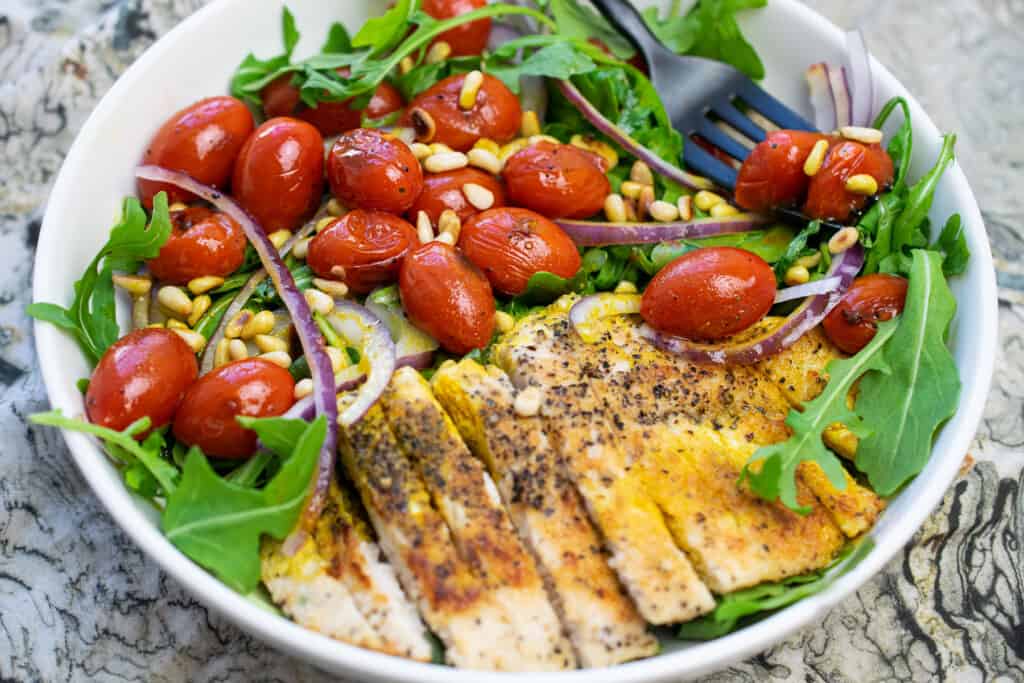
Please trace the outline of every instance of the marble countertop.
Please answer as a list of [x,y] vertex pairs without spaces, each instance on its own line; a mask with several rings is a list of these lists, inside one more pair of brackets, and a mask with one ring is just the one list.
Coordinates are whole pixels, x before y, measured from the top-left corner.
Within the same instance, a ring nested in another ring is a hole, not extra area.
[[[56,431],[27,427],[24,416],[47,407],[24,307],[29,302],[33,254],[48,190],[75,135],[100,96],[147,46],[204,2],[200,0],[4,0],[0,5],[0,296],[0,658],[0,681],[196,680],[325,681],[332,679],[244,634],[200,604],[145,557],[111,521],[84,482]],[[941,128],[960,132],[959,157],[979,197],[998,261],[1001,290],[1001,343],[994,386],[971,456],[978,462],[958,480],[909,547],[887,569],[823,620],[763,654],[706,679],[712,681],[884,681],[903,680],[1024,681],[1024,300],[1024,195],[1021,191],[1024,146],[1024,4],[1019,0],[821,0],[809,3],[844,27],[863,27],[873,52],[917,95]]]

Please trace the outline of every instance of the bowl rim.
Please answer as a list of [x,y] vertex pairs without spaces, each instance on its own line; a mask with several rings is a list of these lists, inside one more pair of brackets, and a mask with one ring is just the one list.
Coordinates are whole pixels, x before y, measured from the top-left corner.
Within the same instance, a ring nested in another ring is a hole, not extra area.
[[[191,594],[242,629],[322,668],[386,680],[446,683],[525,680],[528,675],[532,683],[606,683],[629,681],[678,680],[711,672],[766,649],[823,616],[873,577],[903,548],[945,496],[962,463],[956,458],[931,459],[927,467],[943,485],[923,489],[884,544],[875,546],[859,565],[825,590],[727,636],[686,649],[612,667],[565,672],[516,674],[463,671],[440,665],[420,663],[378,653],[336,641],[270,612],[227,586],[186,557],[166,539],[157,526],[148,522],[135,507],[135,500],[122,483],[104,478],[89,464],[106,457],[87,435],[61,430],[76,465],[108,513],[139,547]],[[147,49],[117,80],[86,120],[68,152],[49,197],[37,248],[33,274],[33,300],[43,300],[45,286],[37,275],[48,267],[47,257],[54,251],[60,229],[50,219],[50,207],[71,201],[74,197],[71,170],[80,167],[85,141],[114,110],[124,91],[140,78],[150,64],[159,61],[178,37],[206,21],[213,21],[244,0],[216,0],[193,13]],[[980,267],[980,291],[972,291],[973,303],[981,306],[982,333],[971,339],[976,388],[972,395],[962,395],[957,413],[944,428],[955,430],[947,450],[966,453],[980,423],[991,382],[998,339],[998,313],[997,290],[988,236],[981,234],[972,255],[973,267]],[[61,332],[40,321],[34,323],[35,344],[48,397],[53,406],[61,405],[59,397],[70,380],[59,374],[52,341]],[[832,42],[839,42],[843,33],[833,23],[797,0],[772,0],[817,26]],[[969,225],[984,226],[976,199],[958,163],[946,172],[967,189],[966,201],[961,208]],[[914,96],[908,96],[916,127],[931,137],[940,133]],[[872,59],[875,77],[906,92],[887,68]]]

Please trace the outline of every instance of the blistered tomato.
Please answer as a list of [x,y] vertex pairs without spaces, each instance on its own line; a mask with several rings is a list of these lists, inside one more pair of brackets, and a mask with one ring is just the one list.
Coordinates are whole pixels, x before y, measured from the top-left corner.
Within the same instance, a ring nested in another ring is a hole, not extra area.
[[358,294],[364,294],[379,286],[392,282],[397,278],[402,258],[419,243],[415,228],[404,220],[390,213],[357,209],[334,221],[321,231],[309,244],[307,262],[317,275],[327,278],[336,277],[335,268],[339,266],[344,269],[344,280],[351,290]]
[[909,282],[901,277],[885,274],[872,274],[856,279],[837,306],[823,321],[823,327],[830,340],[845,353],[855,354],[865,347],[876,335],[878,322],[889,320],[903,311]]
[[441,242],[434,241],[420,246],[405,257],[400,270],[399,286],[402,303],[411,321],[436,339],[446,351],[460,355],[487,345],[493,336],[496,305],[491,288],[486,277],[455,248]]
[[209,275],[225,277],[239,268],[243,263],[247,241],[240,226],[229,215],[203,207],[192,207],[170,212],[172,231],[156,258],[147,262],[152,275],[162,282],[184,284],[195,278]]
[[587,218],[601,210],[611,187],[605,173],[606,161],[598,155],[574,146],[543,141],[525,148],[507,160],[503,173],[510,203],[531,209],[550,218]]
[[659,331],[695,340],[717,340],[730,336],[750,327],[766,315],[773,305],[776,292],[776,280],[771,266],[760,257],[750,252],[732,247],[712,247],[698,249],[681,256],[663,268],[644,291],[640,314],[646,322]]
[[241,426],[235,417],[270,417],[282,415],[294,402],[294,381],[289,371],[261,358],[250,358],[233,362],[216,368],[196,381],[186,393],[174,418],[173,431],[176,438],[189,445],[198,446],[208,455],[226,458],[244,458],[253,454],[257,446],[257,434]]
[[294,230],[317,209],[320,203],[323,187],[323,139],[318,130],[308,123],[291,118],[281,117],[271,119],[260,126],[245,144],[236,164],[231,193],[267,233],[283,230]]
[[459,74],[444,79],[416,97],[411,104],[404,121],[415,128],[421,142],[442,143],[456,150],[463,151],[470,149],[479,139],[486,138],[499,142],[506,142],[515,137],[521,125],[522,113],[519,100],[500,80],[490,75],[485,75],[473,107],[467,110],[461,108],[459,101],[466,74]]
[[507,295],[519,295],[525,290],[530,279],[537,272],[549,272],[567,279],[574,277],[582,264],[579,252],[572,240],[561,228],[546,218],[529,210],[517,208],[499,208],[484,212],[470,219],[462,228],[458,245],[468,259],[481,269],[495,289]]
[[885,150],[878,144],[870,145],[848,140],[842,140],[832,145],[821,169],[811,180],[804,209],[805,214],[811,217],[843,223],[867,204],[869,197],[846,190],[846,181],[856,175],[868,175],[874,178],[880,191],[892,182],[894,173],[893,162]]
[[[232,97],[220,96],[204,99],[176,113],[163,124],[147,147],[141,164],[155,164],[171,170],[184,172],[201,183],[224,189],[232,175],[233,167],[243,145],[254,129],[253,117],[244,103]],[[160,191],[167,191],[169,203],[194,199],[191,194],[172,185],[139,179],[138,192],[145,206],[151,209],[153,196]]]
[[407,144],[392,135],[373,129],[356,129],[340,136],[331,149],[327,163],[328,176],[332,193],[348,206],[392,212],[398,214],[405,212],[415,202],[423,187],[423,175],[420,165]]
[[[304,120],[315,126],[325,138],[360,127],[364,115],[370,119],[380,119],[402,109],[404,101],[398,90],[387,82],[382,82],[378,87],[365,110],[354,109],[351,99],[340,102],[322,102],[313,107],[308,107],[301,102],[299,90],[291,81],[292,74],[286,74],[279,77],[264,87],[260,94],[265,114],[269,117],[290,116]],[[345,68],[338,72],[348,72]]]
[[[434,42],[444,41],[449,44],[452,49],[452,56],[479,55],[487,44],[490,35],[492,22],[490,18],[486,18],[462,24],[441,34]],[[422,10],[433,18],[441,20],[455,17],[486,6],[486,0],[423,0]]]
[[158,428],[170,422],[188,388],[197,379],[198,365],[194,353],[178,334],[166,329],[146,328],[131,333],[120,339],[105,352],[93,372],[85,397],[86,412],[90,421],[101,426],[120,431],[143,417],[150,417],[152,428]]
[[465,188],[467,184],[475,184],[489,191],[493,197],[492,207],[500,207],[506,204],[504,187],[497,178],[474,168],[465,168],[436,174],[425,175],[423,189],[416,201],[409,210],[407,215],[410,221],[416,221],[419,211],[426,211],[433,224],[437,224],[444,210],[454,210],[462,222],[481,212],[467,198]]
[[781,207],[794,206],[804,198],[811,180],[804,170],[805,163],[817,141],[829,139],[822,134],[802,131],[781,130],[768,133],[767,138],[754,148],[740,169],[735,190],[735,198],[738,205],[752,211],[766,211]]

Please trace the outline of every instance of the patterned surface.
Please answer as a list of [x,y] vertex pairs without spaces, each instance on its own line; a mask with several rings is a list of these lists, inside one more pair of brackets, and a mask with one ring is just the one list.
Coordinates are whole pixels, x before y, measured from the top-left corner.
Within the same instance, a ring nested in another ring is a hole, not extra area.
[[[201,4],[202,0],[4,0],[0,9],[0,229],[5,247],[0,254],[0,521],[0,681],[199,680],[326,681],[331,679],[243,634],[199,604],[147,560],[109,520],[81,478],[55,432],[27,428],[24,415],[47,407],[23,310],[29,295],[32,253],[48,188],[75,134],[100,95],[148,44]],[[843,26],[862,26],[875,53],[917,95],[942,128],[961,132],[960,158],[980,198],[1000,265],[1002,311],[1000,368],[972,456],[980,462],[956,484],[909,549],[872,582],[818,624],[760,656],[707,679],[714,681],[886,681],[893,680],[1024,681],[1024,493],[1024,306],[1024,248],[1024,202],[1018,188],[1024,156],[1024,4],[1019,0],[898,0],[825,0],[811,3]]]

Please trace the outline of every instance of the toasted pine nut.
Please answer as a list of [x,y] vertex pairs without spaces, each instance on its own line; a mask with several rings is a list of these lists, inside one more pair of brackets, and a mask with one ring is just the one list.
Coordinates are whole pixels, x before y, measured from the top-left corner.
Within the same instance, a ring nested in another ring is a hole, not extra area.
[[630,175],[630,180],[643,185],[654,185],[654,178],[650,168],[644,161],[636,160],[631,168]]
[[183,211],[189,208],[188,205],[182,202],[173,202],[168,207],[168,212],[174,212]]
[[336,373],[349,366],[349,359],[347,354],[344,350],[334,347],[327,347],[326,350],[331,362],[332,372]]
[[879,189],[877,180],[872,176],[868,174],[858,174],[848,178],[845,184],[845,189],[851,193],[864,196],[871,196],[876,194]]
[[813,177],[820,171],[826,155],[829,148],[829,144],[827,140],[819,140],[814,145],[811,152],[807,158],[804,165],[804,172],[806,176]]
[[417,215],[417,236],[422,244],[426,244],[434,239],[434,230],[429,216],[426,211],[420,210]]
[[203,294],[193,299],[192,311],[187,319],[188,325],[193,327],[197,324],[204,314],[208,311],[212,304],[212,300],[209,295]]
[[635,284],[627,280],[621,280],[616,286],[613,293],[622,294],[636,294],[638,290]]
[[715,206],[724,203],[725,199],[719,195],[709,191],[703,190],[697,193],[694,198],[694,203],[699,210],[708,212]]
[[411,150],[418,161],[422,161],[431,155],[432,151],[429,145],[417,142],[411,145]]
[[315,232],[318,234],[324,230],[337,220],[337,218],[332,216],[328,216],[319,220],[315,226]]
[[803,266],[796,265],[789,268],[786,273],[784,279],[786,284],[790,286],[794,286],[807,283],[810,278],[809,270]]
[[639,220],[636,201],[632,199],[624,199],[624,205],[627,222],[636,222]]
[[218,343],[215,349],[214,362],[214,367],[219,367],[228,363],[231,359],[229,352],[230,340],[226,338],[222,338]]
[[671,222],[679,219],[679,212],[677,207],[673,204],[665,201],[658,200],[650,203],[649,210],[651,217],[660,222]]
[[348,295],[349,289],[345,283],[327,279],[319,278],[313,278],[313,285],[318,289],[335,298],[342,298]]
[[443,143],[431,143],[429,146],[432,154],[448,153],[455,151],[447,145]]
[[496,156],[500,151],[500,145],[496,142],[488,138],[479,138],[474,145],[473,149],[479,149],[487,151]]
[[339,217],[346,213],[346,208],[337,198],[331,198],[328,202],[326,208],[328,214],[333,217]]
[[470,165],[474,166],[494,175],[499,175],[503,167],[502,163],[498,156],[490,150],[483,148],[476,148],[469,151],[467,156],[467,160]]
[[408,146],[412,144],[416,140],[417,136],[415,129],[410,127],[397,126],[391,129],[391,135],[396,139],[400,140]]
[[650,208],[655,200],[654,190],[652,186],[642,186],[643,188],[636,200],[638,213],[641,219],[643,219],[650,215]]
[[457,242],[461,231],[461,221],[457,213],[450,209],[444,210],[439,218],[438,227],[440,234],[451,234],[455,243]]
[[287,230],[278,230],[267,236],[276,249],[280,250],[288,240],[292,237],[292,233]]
[[465,75],[459,99],[459,105],[462,110],[470,110],[475,106],[478,94],[484,82],[484,77],[482,72],[478,70],[474,70]]
[[497,311],[495,314],[495,326],[498,332],[503,334],[512,330],[515,325],[515,319],[509,314],[503,311]]
[[581,134],[574,134],[570,139],[570,145],[586,150],[591,150],[591,140]]
[[801,266],[809,269],[817,267],[821,261],[822,256],[820,252],[817,252],[811,255],[799,258],[795,261],[795,265]]
[[298,259],[306,259],[308,252],[310,242],[310,238],[305,238],[297,241],[290,252]]
[[160,322],[155,322],[147,325],[145,326],[148,328],[157,329],[161,329],[165,328],[165,327],[164,323]]
[[426,55],[425,60],[427,64],[437,64],[447,59],[452,53],[452,47],[447,41],[438,41],[431,46]]
[[150,277],[146,276],[114,274],[112,277],[113,283],[120,288],[128,292],[134,296],[142,296],[147,294],[151,291],[152,285],[152,281]]
[[401,74],[406,74],[410,72],[415,66],[415,62],[411,56],[407,56],[402,58],[399,64],[399,69]]
[[180,318],[186,318],[191,313],[192,307],[192,302],[187,295],[181,288],[173,286],[165,286],[160,288],[157,295],[157,299],[160,305],[169,312]]
[[146,295],[134,296],[132,299],[132,323],[135,330],[147,327],[149,323],[150,305],[150,298]]
[[527,138],[541,134],[541,127],[538,115],[534,110],[527,110],[522,113],[521,120],[521,126],[520,131],[522,136]]
[[604,212],[608,221],[617,223],[626,221],[627,216],[625,204],[622,196],[618,194],[613,193],[606,196],[604,203]]
[[867,144],[877,144],[881,143],[884,137],[883,132],[877,129],[864,127],[850,126],[840,128],[840,134],[843,138]]
[[514,409],[517,415],[524,417],[536,416],[540,411],[543,398],[542,392],[536,387],[531,386],[524,389],[517,394],[514,401]]
[[434,240],[448,245],[450,246],[454,246],[457,240],[453,234],[446,232],[439,234]]
[[723,202],[712,207],[710,211],[710,215],[716,218],[731,217],[739,214],[740,212],[737,208],[727,203]]
[[173,318],[169,318],[166,322],[166,328],[174,330],[186,330],[190,328],[186,323],[179,320]]
[[835,234],[830,240],[828,245],[829,251],[833,254],[839,254],[844,252],[853,246],[858,243],[860,237],[859,230],[854,227],[844,227]]
[[528,146],[528,141],[524,138],[518,138],[501,147],[498,157],[500,161],[504,164],[508,159],[516,154],[527,146]]
[[527,139],[528,145],[535,145],[543,142],[547,142],[556,145],[561,144],[559,140],[553,136],[541,134],[530,136]]
[[463,193],[470,204],[480,211],[484,211],[491,208],[494,205],[495,197],[492,191],[476,183],[467,183],[462,188]]
[[261,334],[254,337],[253,341],[258,349],[263,353],[278,351],[288,351],[288,343],[283,339],[273,335]]
[[330,271],[333,278],[341,282],[345,282],[347,275],[346,269],[340,265],[333,265]]
[[466,155],[460,152],[441,152],[443,153],[433,154],[423,161],[423,165],[426,170],[431,173],[440,173],[465,168],[468,164],[468,159]]
[[248,340],[259,334],[267,334],[272,331],[276,323],[276,319],[272,311],[265,310],[259,312],[248,321],[243,327],[240,334],[241,338]]
[[432,115],[425,110],[419,107],[414,107],[410,113],[410,118],[416,134],[416,140],[422,143],[428,143],[433,139],[436,134],[436,123]]
[[300,400],[312,394],[314,386],[311,378],[304,378],[294,385],[294,396],[295,400]]
[[335,308],[334,299],[323,292],[313,288],[303,291],[304,296],[312,311],[324,315],[328,314]]
[[243,329],[248,322],[252,319],[253,315],[251,311],[242,309],[228,323],[225,329],[225,337],[232,339],[240,337]]
[[684,221],[689,221],[693,219],[693,199],[691,195],[682,195],[677,202],[677,206],[680,215],[680,219]]
[[266,360],[283,368],[288,369],[292,362],[291,356],[287,352],[281,351],[272,351],[272,352],[260,354],[259,358]]
[[206,345],[207,341],[203,335],[197,332],[187,329],[174,329],[173,331],[180,336],[193,351],[195,353],[200,353]]
[[214,276],[203,276],[188,281],[187,288],[195,295],[201,295],[223,285],[225,281],[224,277]]
[[629,198],[633,199],[637,199],[645,186],[634,181],[625,181],[621,183],[620,190],[621,194]]

